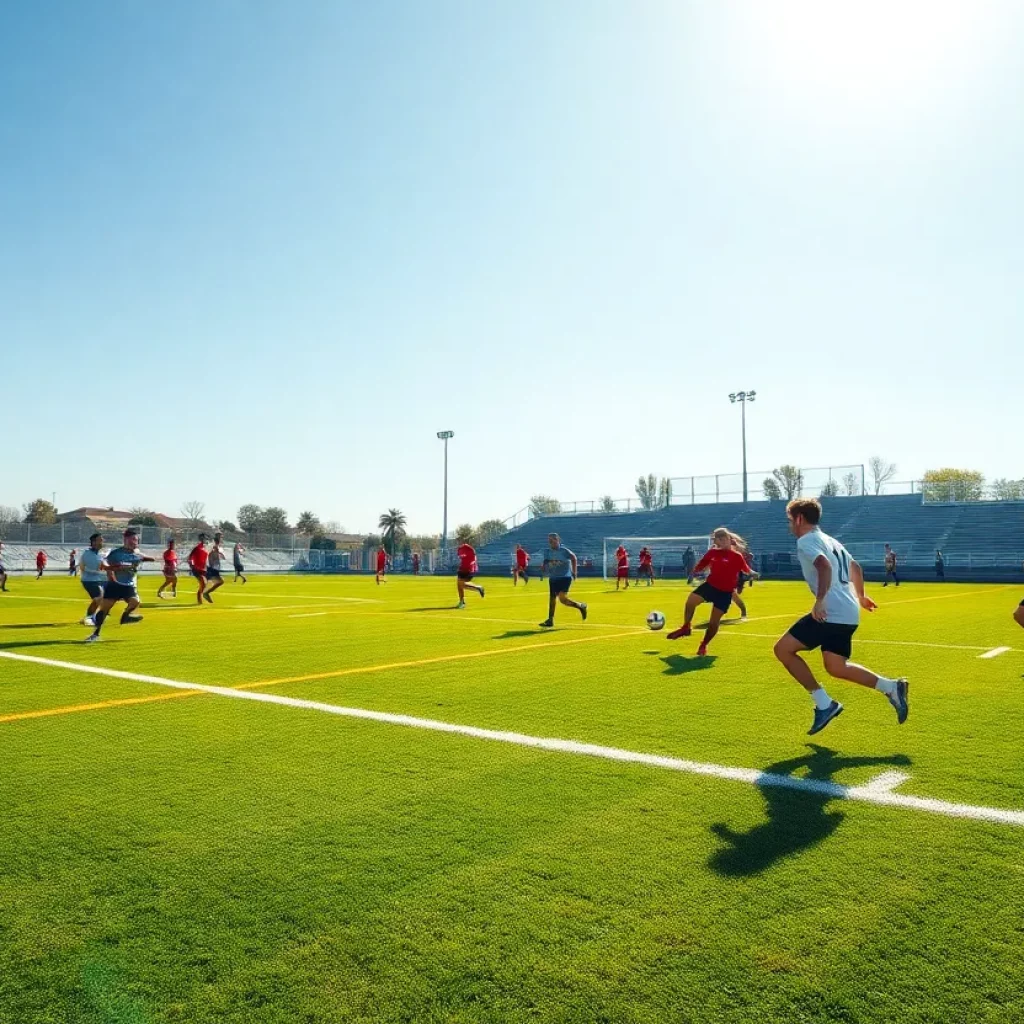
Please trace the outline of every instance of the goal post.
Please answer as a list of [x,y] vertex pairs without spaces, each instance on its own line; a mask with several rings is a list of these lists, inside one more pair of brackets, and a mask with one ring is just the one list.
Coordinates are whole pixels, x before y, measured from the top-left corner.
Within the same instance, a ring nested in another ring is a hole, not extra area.
[[710,546],[709,534],[686,536],[642,536],[622,537],[612,536],[603,538],[602,561],[602,577],[606,580],[615,578],[617,571],[616,549],[621,545],[627,550],[629,557],[629,568],[630,578],[636,578],[641,547],[650,549],[655,576],[662,577],[667,575],[685,578],[687,572],[688,550],[692,553],[694,563],[700,559]]

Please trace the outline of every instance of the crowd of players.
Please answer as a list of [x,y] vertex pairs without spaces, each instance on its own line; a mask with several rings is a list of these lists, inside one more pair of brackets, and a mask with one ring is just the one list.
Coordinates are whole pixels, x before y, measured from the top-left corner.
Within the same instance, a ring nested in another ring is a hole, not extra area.
[[[900,725],[909,715],[909,680],[882,676],[850,660],[862,610],[875,611],[876,603],[866,594],[863,569],[839,541],[820,530],[821,504],[813,498],[789,501],[786,511],[790,529],[797,539],[797,556],[805,579],[814,596],[814,606],[775,643],[774,654],[787,671],[810,695],[815,711],[809,735],[820,731],[843,712],[843,705],[830,696],[801,654],[820,649],[825,671],[831,678],[857,684],[883,694],[895,710]],[[120,546],[104,553],[104,536],[94,533],[80,559],[71,551],[68,574],[79,574],[90,601],[82,623],[93,628],[85,642],[98,642],[105,621],[120,601],[126,605],[119,621],[124,625],[140,623],[137,575],[140,565],[157,560],[140,552],[138,529],[126,529]],[[736,601],[744,622],[747,610],[740,597],[744,584],[757,579],[743,538],[723,527],[713,531],[711,548],[688,571],[689,578],[706,572],[707,576],[685,601],[683,625],[666,635],[672,641],[692,636],[695,609],[708,602],[712,609],[696,654],[705,657],[724,616]],[[552,628],[558,603],[577,611],[586,622],[589,607],[568,597],[579,570],[578,557],[552,532],[540,571],[549,581],[548,615],[540,627]],[[216,532],[208,547],[203,533],[187,557],[188,570],[197,581],[196,602],[213,604],[213,593],[225,584],[222,571],[226,558],[222,533]],[[466,591],[485,597],[485,587],[472,581],[478,572],[477,553],[471,544],[465,542],[457,548],[458,566],[456,577],[459,609],[465,608]],[[162,555],[164,582],[156,593],[159,599],[176,599],[179,558],[173,538]],[[528,584],[530,557],[517,543],[512,567],[513,585]],[[616,551],[616,589],[629,586],[629,551],[621,544]],[[645,545],[639,553],[638,579],[654,586],[653,555]],[[237,542],[231,551],[235,582],[247,583],[243,562],[244,546]],[[886,544],[886,581],[899,585],[895,557]],[[376,558],[376,582],[384,582],[388,555],[382,546]],[[7,574],[3,566],[3,545],[0,541],[0,591],[7,592]],[[1016,622],[1024,628],[1024,600],[1013,613]],[[44,551],[37,558],[37,579],[47,567]],[[418,574],[418,559],[414,558],[413,571]]]

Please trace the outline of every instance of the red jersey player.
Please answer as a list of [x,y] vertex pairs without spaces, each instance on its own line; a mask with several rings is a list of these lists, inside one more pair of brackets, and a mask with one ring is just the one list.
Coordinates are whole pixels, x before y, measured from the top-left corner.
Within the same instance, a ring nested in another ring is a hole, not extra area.
[[471,582],[478,569],[475,549],[469,543],[463,543],[457,550],[457,555],[459,559],[459,568],[457,574],[457,587],[459,599],[458,608],[462,609],[466,607],[465,600],[465,589],[475,590],[483,599],[484,595],[484,588]]
[[163,593],[169,586],[171,590],[171,597],[176,598],[178,556],[175,546],[175,538],[170,538],[167,547],[162,557],[164,582],[159,588],[156,597],[163,599]]
[[707,646],[718,632],[720,620],[730,607],[741,573],[753,574],[753,571],[742,554],[734,548],[733,534],[725,528],[718,528],[713,533],[714,546],[701,559],[695,568],[695,573],[709,569],[709,578],[688,597],[685,607],[685,620],[683,626],[669,634],[667,638],[673,640],[690,636],[693,617],[697,607],[704,602],[710,602],[713,607],[707,628],[698,650],[698,656],[706,656]]
[[197,603],[202,605],[206,584],[206,572],[208,560],[208,553],[205,545],[206,537],[205,533],[200,533],[197,545],[193,548],[188,557],[188,564],[193,576],[198,580]]
[[37,579],[41,579],[47,565],[48,557],[44,550],[40,550],[37,554],[36,559]]
[[386,572],[387,562],[387,555],[385,547],[381,546],[376,555],[376,583],[380,585]]
[[617,565],[616,580],[616,590],[620,589],[620,582],[624,581],[626,590],[629,585],[628,571],[629,573],[629,552],[620,544],[615,552],[615,556]]
[[512,571],[514,585],[517,585],[519,578],[523,579],[524,585],[528,584],[528,576],[527,571],[530,559],[528,553],[517,543],[515,551],[515,560]]
[[646,577],[648,586],[652,586],[654,582],[653,556],[649,548],[643,546],[639,553],[638,582],[641,577]]

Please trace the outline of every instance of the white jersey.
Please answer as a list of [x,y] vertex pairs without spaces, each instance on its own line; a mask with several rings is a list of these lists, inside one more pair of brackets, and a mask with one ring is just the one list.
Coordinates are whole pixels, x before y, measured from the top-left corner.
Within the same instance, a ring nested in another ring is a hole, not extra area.
[[850,569],[851,557],[841,543],[817,528],[797,539],[797,552],[803,574],[813,594],[818,595],[818,572],[814,565],[815,560],[822,555],[829,559],[832,567],[832,581],[825,598],[826,622],[858,626],[860,617],[860,604],[850,580]]

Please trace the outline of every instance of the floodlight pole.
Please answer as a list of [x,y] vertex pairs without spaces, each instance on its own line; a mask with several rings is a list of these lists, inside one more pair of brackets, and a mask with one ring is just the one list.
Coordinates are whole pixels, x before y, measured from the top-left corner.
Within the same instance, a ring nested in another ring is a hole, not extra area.
[[730,401],[734,404],[738,402],[741,406],[742,457],[742,501],[747,504],[748,498],[747,450],[745,417],[745,408],[747,403],[755,401],[756,392],[752,390],[729,394]]
[[446,561],[447,553],[447,528],[448,506],[448,442],[454,435],[454,431],[446,430],[437,433],[437,437],[444,442],[444,495],[443,518],[442,550]]

